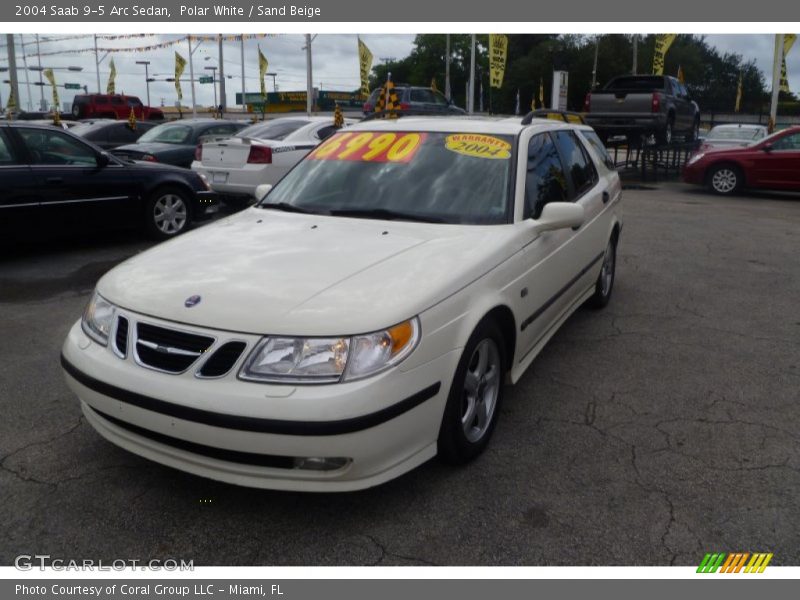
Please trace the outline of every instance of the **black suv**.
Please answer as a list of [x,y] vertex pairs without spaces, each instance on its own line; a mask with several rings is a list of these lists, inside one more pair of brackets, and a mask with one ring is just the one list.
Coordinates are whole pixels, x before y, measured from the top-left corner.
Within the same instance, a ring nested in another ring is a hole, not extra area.
[[[396,84],[395,89],[399,104],[394,110],[409,110],[454,115],[464,115],[465,111],[446,99],[442,93],[429,87],[416,87],[405,84]],[[382,88],[376,88],[370,95],[367,101],[363,106],[363,111],[366,116],[373,113],[381,92]]]

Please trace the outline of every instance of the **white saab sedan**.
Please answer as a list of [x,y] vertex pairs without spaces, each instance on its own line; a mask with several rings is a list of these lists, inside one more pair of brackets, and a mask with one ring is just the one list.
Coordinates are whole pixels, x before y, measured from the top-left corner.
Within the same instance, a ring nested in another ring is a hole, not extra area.
[[[218,193],[223,201],[244,205],[254,202],[256,187],[261,184],[274,184],[284,176],[311,150],[338,130],[334,125],[332,117],[307,117],[302,115],[275,119],[251,125],[228,139],[203,143],[197,146],[191,168],[206,177],[214,191]],[[345,119],[345,127],[355,123],[355,119]]]
[[145,458],[202,476],[246,486],[311,491],[349,491],[373,486],[401,475],[438,454],[449,463],[464,463],[484,450],[497,423],[505,383],[516,383],[561,324],[583,303],[604,307],[612,293],[619,236],[621,184],[594,132],[585,126],[528,118],[511,122],[470,117],[411,117],[367,121],[333,135],[297,165],[256,206],[146,251],[114,268],[100,280],[82,318],[73,326],[63,347],[62,367],[88,421],[106,439]]

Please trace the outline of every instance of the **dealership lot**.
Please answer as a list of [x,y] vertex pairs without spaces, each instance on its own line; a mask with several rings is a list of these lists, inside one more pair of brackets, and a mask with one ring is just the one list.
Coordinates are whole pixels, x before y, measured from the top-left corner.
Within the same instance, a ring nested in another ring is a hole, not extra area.
[[0,564],[11,564],[18,554],[46,554],[63,559],[183,559],[202,564],[347,564],[418,565],[697,564],[707,550],[774,552],[773,564],[796,564],[800,558],[800,430],[800,310],[800,197],[765,194],[721,199],[687,186],[668,183],[658,188],[627,190],[614,298],[604,311],[579,310],[556,335],[518,385],[508,391],[494,438],[486,453],[464,468],[450,468],[433,461],[388,485],[350,495],[310,495],[258,491],[215,483],[148,462],[105,442],[82,418],[76,398],[65,388],[58,361],[61,342],[83,307],[97,278],[119,261],[151,245],[134,234],[61,242],[44,247],[4,248],[0,271],[0,468]]

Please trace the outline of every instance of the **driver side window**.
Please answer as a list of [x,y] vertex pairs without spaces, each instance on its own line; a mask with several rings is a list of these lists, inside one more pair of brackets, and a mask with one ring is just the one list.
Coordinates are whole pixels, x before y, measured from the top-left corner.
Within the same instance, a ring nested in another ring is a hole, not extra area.
[[97,162],[94,150],[77,139],[56,130],[42,129],[19,130],[31,157],[31,164],[44,165],[65,165],[96,166]]
[[525,195],[525,205],[524,218],[539,218],[545,203],[569,201],[569,191],[567,181],[558,151],[549,133],[543,133],[534,136],[529,143]]

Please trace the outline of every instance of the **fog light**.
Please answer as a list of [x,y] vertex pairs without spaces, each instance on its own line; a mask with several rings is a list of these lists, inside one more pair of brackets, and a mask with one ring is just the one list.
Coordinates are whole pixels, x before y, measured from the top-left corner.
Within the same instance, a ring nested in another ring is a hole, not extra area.
[[297,469],[317,471],[330,471],[340,469],[350,464],[351,459],[343,457],[333,457],[329,458],[321,457],[294,457],[294,468]]

